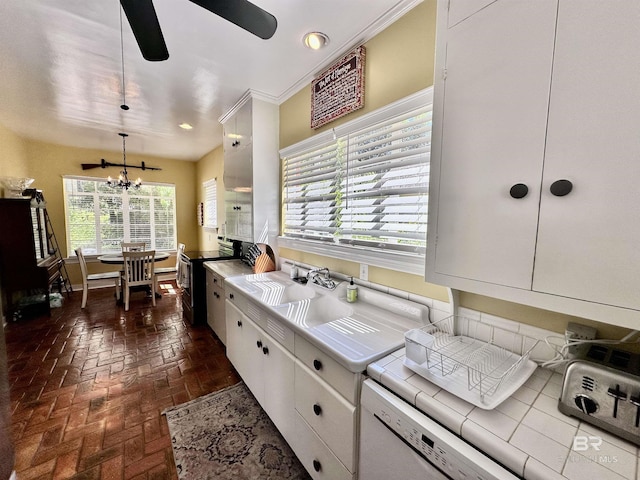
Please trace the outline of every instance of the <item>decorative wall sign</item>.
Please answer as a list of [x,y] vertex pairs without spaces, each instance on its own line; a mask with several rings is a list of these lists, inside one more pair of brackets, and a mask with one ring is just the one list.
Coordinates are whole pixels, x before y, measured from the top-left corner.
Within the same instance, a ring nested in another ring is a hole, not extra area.
[[365,47],[361,46],[342,58],[312,81],[311,89],[311,128],[317,128],[364,106],[364,81]]

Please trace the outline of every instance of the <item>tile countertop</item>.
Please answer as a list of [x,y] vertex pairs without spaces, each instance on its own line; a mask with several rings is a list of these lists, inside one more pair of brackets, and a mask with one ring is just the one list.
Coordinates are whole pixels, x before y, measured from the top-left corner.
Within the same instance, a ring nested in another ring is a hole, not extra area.
[[205,268],[207,268],[220,275],[224,278],[240,275],[246,275],[254,273],[251,267],[238,259],[233,260],[209,261],[204,263]]
[[[638,464],[638,449],[635,445],[612,435],[592,425],[564,415],[556,408],[562,385],[562,375],[539,367],[523,386],[494,410],[484,410],[456,397],[425,379],[403,365],[405,349],[403,348],[369,365],[367,371],[368,375],[483,451],[527,480],[632,480],[640,480],[640,468]],[[584,451],[574,451],[572,447],[576,436],[599,436],[602,440],[599,451],[590,446]]]

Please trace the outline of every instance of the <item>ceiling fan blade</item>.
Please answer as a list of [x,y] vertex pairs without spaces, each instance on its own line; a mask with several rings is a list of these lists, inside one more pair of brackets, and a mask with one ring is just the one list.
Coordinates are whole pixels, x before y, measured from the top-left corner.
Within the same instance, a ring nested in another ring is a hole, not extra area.
[[189,0],[192,2],[229,21],[251,33],[263,39],[268,39],[272,37],[276,30],[277,26],[277,20],[274,16],[250,2],[246,0]]
[[119,0],[122,6],[143,56],[147,61],[163,61],[168,59],[169,55],[152,0]]

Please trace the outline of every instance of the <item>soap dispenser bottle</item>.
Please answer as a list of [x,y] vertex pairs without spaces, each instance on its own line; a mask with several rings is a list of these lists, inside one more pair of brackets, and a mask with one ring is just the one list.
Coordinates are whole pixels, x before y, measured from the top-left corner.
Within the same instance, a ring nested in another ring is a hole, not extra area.
[[356,302],[358,296],[358,292],[357,287],[354,283],[353,278],[351,276],[350,283],[347,287],[347,302],[352,303]]

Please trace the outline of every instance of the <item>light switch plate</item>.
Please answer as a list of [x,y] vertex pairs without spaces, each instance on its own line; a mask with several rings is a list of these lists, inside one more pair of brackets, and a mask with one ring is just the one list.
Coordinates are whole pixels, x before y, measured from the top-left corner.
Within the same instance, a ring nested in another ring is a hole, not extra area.
[[360,264],[360,272],[359,279],[367,281],[368,279],[368,265],[366,264]]

